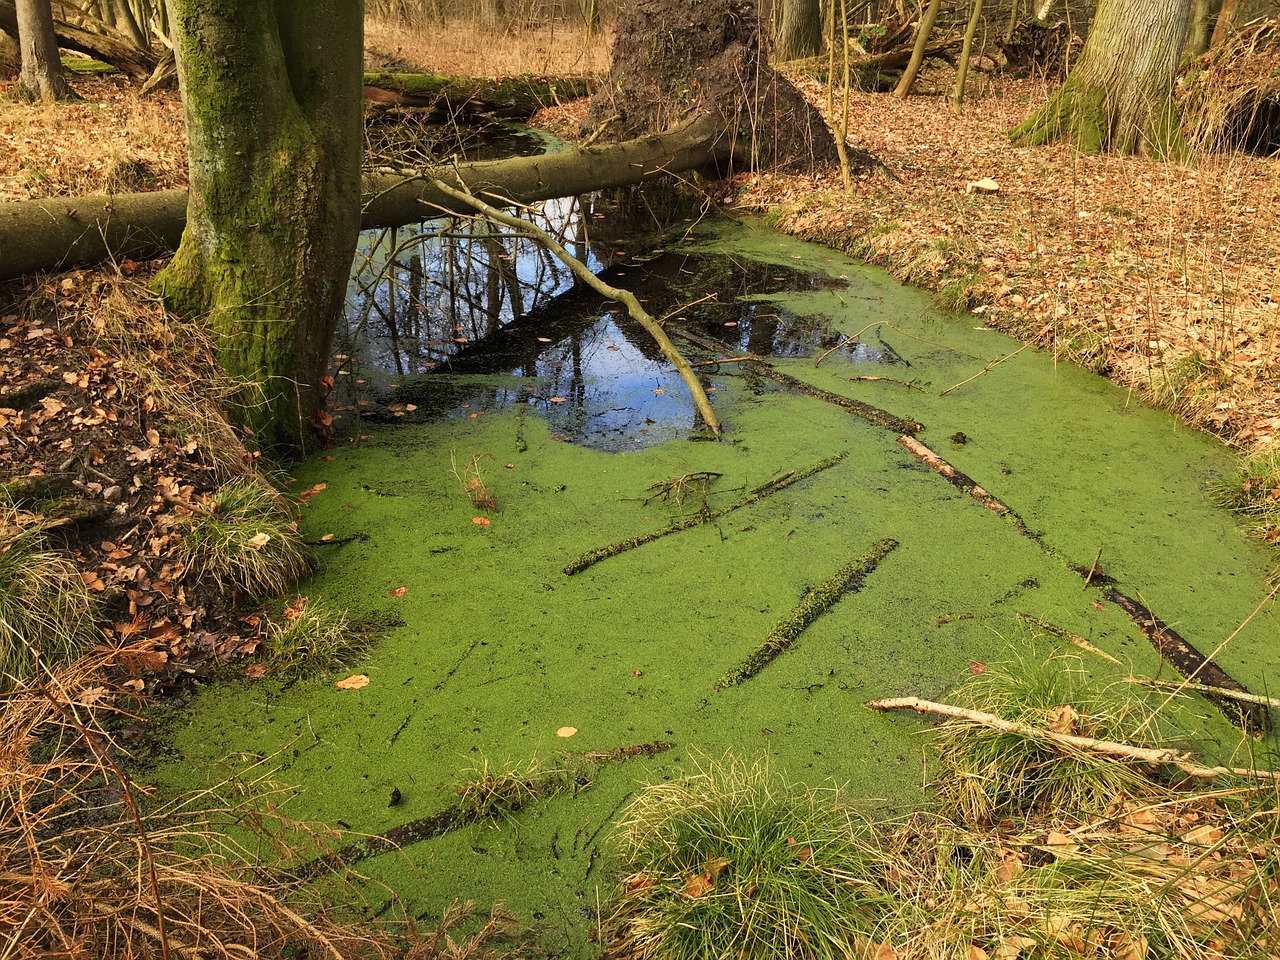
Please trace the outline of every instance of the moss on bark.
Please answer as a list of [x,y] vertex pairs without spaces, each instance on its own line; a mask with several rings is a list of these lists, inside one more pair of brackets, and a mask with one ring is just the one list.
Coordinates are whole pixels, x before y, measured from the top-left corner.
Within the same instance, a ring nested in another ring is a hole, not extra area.
[[1079,60],[1064,83],[1046,105],[1008,133],[1013,143],[1022,146],[1040,145],[1066,139],[1083,153],[1144,153],[1160,159],[1186,160],[1191,152],[1181,130],[1173,96],[1173,82],[1189,21],[1189,8],[1183,0],[1103,0]]
[[190,318],[204,318],[218,336],[218,358],[228,374],[241,383],[239,418],[262,448],[292,452],[304,449],[323,399],[320,383],[344,294],[360,220],[361,79],[362,25],[358,5],[336,0],[294,0],[266,5],[247,0],[174,0],[174,35],[188,128],[190,181],[187,225],[177,255],[155,282],[173,309]]

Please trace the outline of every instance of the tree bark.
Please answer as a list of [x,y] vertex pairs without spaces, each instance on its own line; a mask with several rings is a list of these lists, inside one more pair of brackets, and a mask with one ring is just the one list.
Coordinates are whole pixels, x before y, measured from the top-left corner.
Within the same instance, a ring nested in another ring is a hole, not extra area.
[[775,44],[776,58],[781,61],[800,59],[819,54],[822,42],[822,24],[820,0],[781,0],[781,14]]
[[[478,195],[526,203],[643,182],[665,175],[712,166],[722,158],[722,129],[707,120],[690,122],[669,132],[609,146],[591,147],[535,157],[468,163],[425,171],[421,178],[378,176],[365,178],[361,226],[365,229],[401,226],[451,212],[470,212],[431,187],[435,177],[450,183],[464,182]],[[77,198],[56,198],[0,204],[0,281],[38,271],[68,269],[112,260],[153,258],[173,252],[181,240],[187,213],[186,190]]]
[[1206,52],[1209,48],[1213,25],[1222,5],[1222,0],[1193,0],[1191,24],[1184,52],[1185,58],[1192,59]]
[[1191,4],[1184,0],[1101,0],[1081,56],[1058,92],[1038,111],[1009,133],[1015,145],[1039,145],[1066,138],[1084,153],[1145,153],[1157,158],[1184,158],[1190,153],[1180,128],[1173,98],[1173,83],[1189,25]]
[[[122,36],[111,36],[95,33],[55,20],[54,29],[58,45],[62,48],[82,53],[114,66],[134,79],[146,80],[155,68],[156,61],[148,52],[139,50],[133,46]],[[16,37],[18,31],[17,10],[12,0],[0,0],[0,29]]]
[[16,0],[16,26],[21,52],[21,68],[17,86],[18,95],[24,99],[48,102],[75,98],[75,94],[64,77],[53,22],[50,0]]
[[930,33],[941,5],[941,0],[931,0],[924,14],[918,31],[910,60],[894,91],[894,95],[901,99],[908,96],[922,64]]
[[328,349],[342,306],[360,224],[360,163],[363,140],[362,67],[362,4],[348,0],[171,0],[172,31],[186,118],[190,191],[186,227],[177,253],[154,283],[176,314],[207,323],[216,334],[218,361],[229,376],[241,384],[237,416],[263,450],[303,451],[308,421],[322,405],[321,379],[328,364]]
[[1237,0],[1222,0],[1215,25],[1209,43],[1209,49],[1215,49],[1224,43],[1233,30],[1237,7]]

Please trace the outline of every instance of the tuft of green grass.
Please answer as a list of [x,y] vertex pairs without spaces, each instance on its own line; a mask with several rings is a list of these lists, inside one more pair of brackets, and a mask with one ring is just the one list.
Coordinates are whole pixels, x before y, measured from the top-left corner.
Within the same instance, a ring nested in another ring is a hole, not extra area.
[[1272,447],[1249,455],[1243,458],[1235,475],[1216,484],[1211,493],[1216,501],[1241,515],[1248,534],[1271,548],[1278,558],[1269,571],[1269,579],[1274,584],[1280,581],[1280,447]]
[[[1004,818],[1022,818],[1052,810],[1061,816],[1084,816],[1103,813],[1121,799],[1150,785],[1143,767],[1066,746],[1051,740],[1005,732],[960,720],[948,721],[939,729],[936,786],[941,811],[963,823],[977,825]],[[1104,740],[1121,740],[1141,746],[1155,746],[1159,732],[1141,695],[1122,682],[1104,683],[1090,676],[1076,657],[1057,652],[1044,659],[1034,650],[1010,662],[989,665],[986,672],[957,693],[958,704],[1037,728]],[[1135,739],[1136,730],[1147,732]]]
[[584,771],[576,771],[568,767],[552,767],[535,758],[520,765],[509,761],[499,765],[492,765],[488,758],[481,758],[471,767],[460,774],[453,788],[459,799],[459,806],[464,810],[486,817],[517,812],[529,802],[590,786]]
[[284,593],[310,571],[310,563],[302,538],[286,501],[264,478],[252,475],[224,483],[212,496],[207,497],[188,515],[176,519],[175,524],[183,534],[182,561],[196,576],[208,578],[223,592],[259,597]]
[[643,960],[698,960],[727,957],[833,960],[858,956],[875,923],[876,907],[887,896],[874,878],[874,860],[859,838],[853,815],[834,792],[790,784],[772,774],[763,762],[750,765],[729,759],[708,765],[692,778],[648,787],[627,808],[616,837],[624,876],[607,927],[620,954]]
[[36,657],[52,668],[67,664],[89,649],[101,637],[95,626],[97,603],[81,579],[73,561],[50,550],[44,534],[44,527],[37,516],[7,505],[0,505],[0,690],[5,690],[14,682],[23,683],[36,675]]
[[270,619],[266,640],[266,659],[273,673],[290,678],[331,671],[350,665],[368,648],[368,634],[355,629],[349,624],[345,611],[331,609],[321,603],[299,595],[284,606],[279,615]]

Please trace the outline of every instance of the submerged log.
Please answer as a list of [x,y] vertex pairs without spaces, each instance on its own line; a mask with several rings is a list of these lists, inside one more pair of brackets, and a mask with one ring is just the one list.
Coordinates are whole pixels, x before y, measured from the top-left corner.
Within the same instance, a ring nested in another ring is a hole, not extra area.
[[[1160,656],[1187,679],[1225,690],[1248,694],[1248,689],[1229,675],[1218,663],[1203,654],[1173,628],[1161,620],[1147,606],[1112,588],[1105,594],[1106,598],[1119,606],[1129,615],[1148,638]],[[1244,702],[1207,692],[1203,695],[1218,708],[1227,719],[1251,733],[1263,733],[1271,729],[1271,717],[1265,705],[1254,702]]]
[[875,570],[882,559],[899,546],[899,542],[891,538],[884,538],[877,541],[860,556],[847,564],[808,593],[794,610],[774,626],[757,650],[715,682],[714,689],[719,690],[744,683],[755,676],[781,654],[786,651],[805,630],[846,594],[859,592],[867,576]]
[[[508,201],[523,204],[647,181],[666,174],[711,166],[724,156],[722,127],[710,118],[697,118],[665,132],[614,145],[584,148],[534,157],[458,164],[427,171],[420,177],[373,176],[366,178],[363,228],[397,227],[447,214],[472,212],[468,207],[433,186],[433,179],[468,187],[473,194],[499,204]],[[43,270],[65,270],[111,260],[148,259],[169,254],[178,247],[186,219],[187,192],[174,190],[148,193],[33,200],[0,205],[0,281]]]

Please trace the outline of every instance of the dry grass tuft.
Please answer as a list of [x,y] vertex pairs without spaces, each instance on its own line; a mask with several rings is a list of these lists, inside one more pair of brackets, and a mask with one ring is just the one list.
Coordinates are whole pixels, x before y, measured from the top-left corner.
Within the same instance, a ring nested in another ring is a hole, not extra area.
[[185,455],[197,457],[214,469],[217,476],[225,478],[246,474],[252,461],[225,411],[239,387],[223,373],[215,358],[214,333],[202,324],[181,322],[166,311],[160,298],[138,283],[119,277],[113,279],[103,275],[89,295],[95,300],[88,311],[92,346],[101,352],[104,360],[117,364],[118,379],[126,381],[148,415],[168,428],[166,432],[182,444]]
[[52,673],[43,674],[7,694],[0,709],[0,877],[0,955],[114,958],[196,956],[222,960],[306,955],[316,957],[388,956],[385,941],[337,923],[325,906],[262,870],[251,848],[259,846],[283,855],[297,847],[312,849],[325,838],[280,815],[281,793],[260,763],[213,788],[159,804],[125,775],[113,758],[119,751],[104,723],[113,715],[129,716],[129,703],[120,689],[101,679],[121,651],[100,653]]
[[102,638],[95,625],[97,605],[72,560],[51,550],[43,533],[51,526],[38,516],[9,505],[0,496],[0,691],[6,690],[12,682],[28,682],[38,670],[37,661],[55,665],[67,664]]

